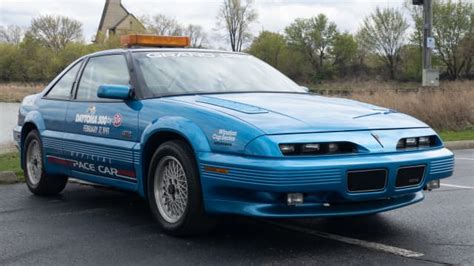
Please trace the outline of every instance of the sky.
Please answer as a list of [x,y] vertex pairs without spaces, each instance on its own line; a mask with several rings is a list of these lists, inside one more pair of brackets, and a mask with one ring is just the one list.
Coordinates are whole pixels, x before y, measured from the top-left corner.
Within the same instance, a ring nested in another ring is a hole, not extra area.
[[[252,26],[252,30],[255,35],[262,30],[268,30],[278,32],[283,32],[285,27],[297,18],[305,18],[315,16],[320,13],[325,14],[329,19],[337,24],[339,30],[344,31],[355,32],[365,16],[371,13],[376,6],[402,8],[404,0],[276,0],[255,0],[255,7],[258,13],[258,21]],[[39,15],[54,14],[67,16],[83,22],[85,41],[90,41],[95,34],[97,30],[105,0],[0,0],[0,25],[19,25],[27,28],[32,18]],[[143,15],[165,14],[176,19],[184,24],[197,24],[203,26],[212,40],[215,35],[216,16],[222,0],[122,0],[123,5],[133,14],[139,17]]]

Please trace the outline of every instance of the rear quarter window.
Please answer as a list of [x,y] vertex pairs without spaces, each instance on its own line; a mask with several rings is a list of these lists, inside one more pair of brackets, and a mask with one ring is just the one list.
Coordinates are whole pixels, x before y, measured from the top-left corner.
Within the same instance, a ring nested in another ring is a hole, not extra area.
[[71,95],[71,91],[75,81],[78,72],[81,66],[81,62],[79,62],[66,72],[56,83],[48,93],[47,92],[46,98],[57,99],[69,99]]

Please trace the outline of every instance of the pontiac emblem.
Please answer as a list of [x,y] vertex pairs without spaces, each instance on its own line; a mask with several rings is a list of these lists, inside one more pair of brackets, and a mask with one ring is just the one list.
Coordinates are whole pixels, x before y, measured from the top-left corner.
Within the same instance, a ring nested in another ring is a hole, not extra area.
[[382,147],[384,147],[382,143],[381,144],[380,136],[376,134],[372,133],[371,134],[375,139],[381,146]]

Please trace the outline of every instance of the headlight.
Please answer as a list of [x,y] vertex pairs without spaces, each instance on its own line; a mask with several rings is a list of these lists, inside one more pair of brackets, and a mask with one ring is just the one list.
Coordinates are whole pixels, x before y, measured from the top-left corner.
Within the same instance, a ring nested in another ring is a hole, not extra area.
[[320,152],[321,148],[321,145],[319,144],[303,144],[302,147],[302,153],[315,153]]
[[280,147],[281,152],[286,155],[287,154],[291,154],[295,152],[296,150],[296,146],[292,144],[281,144]]
[[418,145],[421,146],[429,146],[431,145],[431,141],[430,137],[419,137],[418,140]]
[[397,149],[405,149],[421,147],[431,147],[436,145],[436,136],[424,136],[420,137],[413,137],[400,139],[397,144]]
[[341,154],[353,153],[357,152],[357,147],[355,144],[348,142],[336,142],[332,143],[307,143],[285,144],[280,144],[279,146],[281,151],[283,155],[287,156],[304,155],[318,155]]

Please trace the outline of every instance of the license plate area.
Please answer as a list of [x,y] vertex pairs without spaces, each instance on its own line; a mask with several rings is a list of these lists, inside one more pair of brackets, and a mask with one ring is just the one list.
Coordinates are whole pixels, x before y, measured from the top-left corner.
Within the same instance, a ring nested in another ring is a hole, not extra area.
[[399,168],[397,172],[396,183],[396,188],[404,188],[418,186],[423,180],[426,166],[424,165],[420,165],[416,166],[411,166],[403,167]]
[[386,169],[370,169],[368,170],[357,170],[349,171],[347,175],[347,188],[349,192],[359,193],[362,192],[367,192],[380,191],[385,189],[387,181],[387,175],[388,173]]

